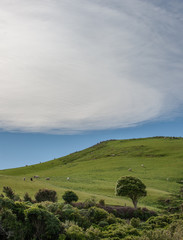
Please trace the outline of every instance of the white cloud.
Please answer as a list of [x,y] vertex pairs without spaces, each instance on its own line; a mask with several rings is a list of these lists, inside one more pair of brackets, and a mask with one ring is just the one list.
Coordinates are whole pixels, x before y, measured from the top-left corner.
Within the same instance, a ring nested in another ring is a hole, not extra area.
[[0,6],[0,128],[8,131],[47,132],[67,133],[88,130],[126,127],[150,120],[166,117],[183,103],[182,91],[183,87],[183,50],[182,33],[183,14],[179,10],[183,5],[181,1],[176,0],[173,6],[170,0],[152,2],[145,0],[120,1],[80,0],[71,1],[65,0],[60,1],[56,0],[1,0]]

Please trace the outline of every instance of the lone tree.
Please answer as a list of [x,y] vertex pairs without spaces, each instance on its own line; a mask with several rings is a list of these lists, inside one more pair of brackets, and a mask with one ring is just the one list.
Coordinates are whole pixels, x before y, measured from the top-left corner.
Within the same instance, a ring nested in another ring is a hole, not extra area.
[[147,194],[146,190],[146,186],[143,184],[141,180],[135,177],[129,176],[123,176],[125,177],[121,177],[117,182],[116,187],[116,195],[119,196],[124,196],[129,197],[132,201],[135,209],[136,207],[137,209],[137,204],[139,199],[142,197],[146,196]]
[[70,204],[73,200],[74,201],[77,202],[78,200],[78,196],[76,195],[77,194],[72,191],[66,191],[62,197],[65,202]]

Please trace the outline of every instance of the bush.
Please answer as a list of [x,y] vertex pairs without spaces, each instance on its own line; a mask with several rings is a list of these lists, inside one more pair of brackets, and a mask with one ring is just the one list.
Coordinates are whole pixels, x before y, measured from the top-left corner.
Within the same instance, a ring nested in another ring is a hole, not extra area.
[[12,188],[7,186],[6,188],[4,185],[3,190],[4,194],[5,192],[6,197],[10,198],[10,199],[14,200],[15,194],[12,189]]
[[103,237],[105,237],[107,239],[121,239],[126,238],[130,236],[132,237],[130,238],[134,240],[137,236],[139,236],[140,235],[138,231],[134,228],[126,223],[122,224],[116,223],[118,224],[113,224],[106,227],[104,231],[102,231]]
[[65,204],[61,210],[62,211],[58,214],[59,220],[65,222],[63,221],[70,220],[71,222],[72,218],[71,220],[71,216],[75,211],[75,210],[73,206],[69,204],[66,204],[66,206]]
[[41,189],[35,194],[35,198],[37,202],[47,201],[56,202],[57,200],[57,195],[56,191],[47,189]]
[[[178,220],[176,221],[172,219],[173,222],[169,225],[165,226],[167,227],[163,229],[155,229],[148,231],[144,232],[143,236],[138,238],[138,240],[172,240],[170,239],[177,240],[182,240],[183,238],[183,222],[182,220]],[[181,215],[180,216],[181,218]]]
[[27,231],[26,226],[22,224],[22,223],[18,221],[16,214],[13,213],[12,210],[8,209],[5,209],[1,210],[1,229],[3,230],[4,236],[8,237],[4,239],[9,239],[16,240],[25,239],[25,236]]
[[104,199],[100,199],[99,201],[99,205],[104,206],[105,206],[105,200]]
[[103,228],[109,225],[110,224],[106,221],[103,220],[99,222],[98,225],[99,226]]
[[40,205],[42,206],[47,210],[52,213],[56,215],[60,213],[62,208],[63,208],[64,204],[63,203],[53,202],[47,201],[43,201],[45,202],[41,202],[39,205],[40,207]]
[[6,208],[13,209],[15,204],[14,205],[14,201],[8,198],[0,198],[0,210],[4,208]]
[[163,216],[152,217],[149,219],[148,219],[146,223],[152,228],[150,229],[159,228],[163,228],[170,224],[172,221],[172,217],[167,215],[163,215]]
[[139,219],[145,221],[151,217],[153,216],[157,216],[157,213],[153,211],[149,210],[145,208],[137,208],[137,209],[130,207],[111,206],[110,206],[105,206],[101,208],[105,209],[108,213],[112,213],[116,216],[115,217],[126,219],[130,219],[134,217]]
[[107,221],[109,224],[113,224],[117,222],[117,220],[113,214],[111,212],[107,217]]
[[24,196],[24,201],[27,201],[33,203],[33,201],[27,192],[26,192]]
[[97,228],[95,228],[92,226],[90,227],[86,230],[85,236],[86,235],[87,240],[100,240],[101,238],[100,239],[101,231]]
[[66,232],[67,238],[67,239],[74,240],[86,240],[85,234],[84,233],[81,227],[80,227],[76,225],[73,225],[69,227]]
[[[43,240],[58,239],[59,235],[61,232],[61,228],[59,220],[51,213],[50,213],[44,209],[43,209],[36,207],[32,207],[25,211],[26,215],[26,219],[29,227],[29,233],[30,239],[35,239],[40,240],[45,239]],[[28,236],[27,239],[29,239]]]
[[66,191],[62,197],[65,202],[69,204],[73,201],[77,202],[78,200],[78,196],[76,195],[77,194],[72,191]]
[[140,223],[140,219],[138,218],[132,218],[130,222],[131,225],[135,228],[139,227]]
[[88,211],[88,216],[92,223],[96,223],[96,224],[103,220],[106,220],[109,214],[108,212],[107,212],[103,209],[95,207],[91,207]]
[[85,200],[84,204],[84,208],[89,208],[97,205],[95,198],[91,198],[86,200]]
[[15,202],[13,209],[13,213],[15,213],[17,217],[17,219],[23,222],[25,221],[25,215],[24,211],[29,208],[24,202],[20,202],[19,201]]

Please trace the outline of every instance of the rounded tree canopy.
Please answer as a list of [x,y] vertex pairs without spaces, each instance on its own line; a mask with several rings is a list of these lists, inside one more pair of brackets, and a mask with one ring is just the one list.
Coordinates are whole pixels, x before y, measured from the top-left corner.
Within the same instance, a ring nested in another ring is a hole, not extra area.
[[119,196],[125,196],[131,198],[133,202],[135,207],[136,207],[138,199],[147,195],[145,183],[144,185],[141,180],[135,177],[129,176],[123,176],[125,177],[121,177],[117,182],[116,187],[116,195]]
[[72,191],[66,191],[62,197],[65,202],[70,204],[72,201],[76,201],[74,202],[78,201],[78,196],[76,195],[77,194]]

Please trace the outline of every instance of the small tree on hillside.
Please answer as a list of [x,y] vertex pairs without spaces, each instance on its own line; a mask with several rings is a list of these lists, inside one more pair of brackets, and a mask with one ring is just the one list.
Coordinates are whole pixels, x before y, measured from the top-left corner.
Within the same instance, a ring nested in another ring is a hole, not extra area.
[[146,187],[141,180],[135,177],[129,176],[123,176],[125,177],[121,177],[117,182],[116,187],[116,195],[119,196],[124,196],[129,197],[132,201],[135,208],[137,208],[137,204],[139,199],[142,197],[143,197],[147,195],[146,189],[145,191]]
[[57,192],[55,190],[43,189],[39,189],[39,191],[35,194],[35,198],[37,202],[48,201],[56,202],[57,200]]
[[70,204],[72,201],[76,201],[74,202],[78,201],[78,196],[76,195],[77,194],[72,191],[66,191],[62,197],[65,202]]

